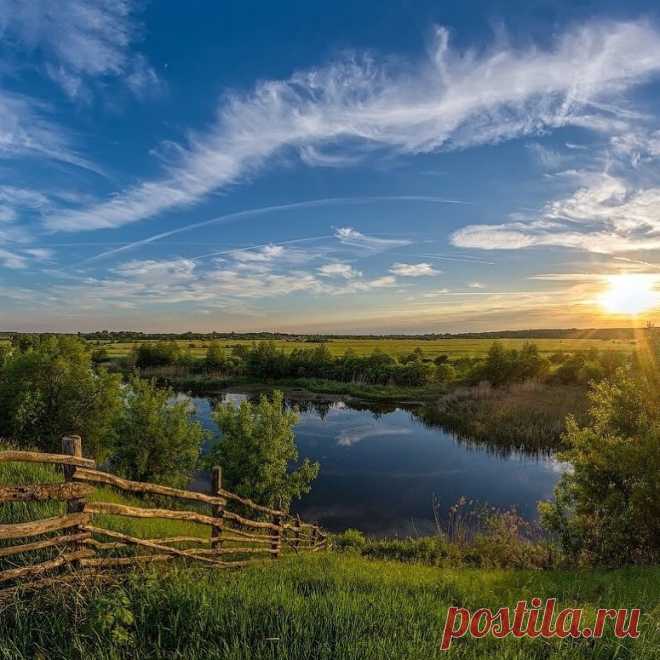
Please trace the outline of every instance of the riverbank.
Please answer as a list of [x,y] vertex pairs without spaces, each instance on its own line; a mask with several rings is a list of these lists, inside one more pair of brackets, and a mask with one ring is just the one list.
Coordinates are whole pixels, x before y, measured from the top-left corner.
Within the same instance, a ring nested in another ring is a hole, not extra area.
[[432,384],[424,386],[406,387],[394,385],[373,385],[314,378],[280,379],[263,379],[257,383],[253,378],[234,376],[223,377],[204,375],[174,374],[168,369],[141,370],[140,376],[147,378],[155,378],[159,385],[168,386],[179,391],[184,391],[194,395],[201,395],[223,391],[239,390],[243,392],[251,392],[256,394],[277,389],[285,391],[288,396],[310,399],[321,398],[324,400],[347,400],[382,401],[420,404],[430,402],[447,393],[447,386],[443,384]]

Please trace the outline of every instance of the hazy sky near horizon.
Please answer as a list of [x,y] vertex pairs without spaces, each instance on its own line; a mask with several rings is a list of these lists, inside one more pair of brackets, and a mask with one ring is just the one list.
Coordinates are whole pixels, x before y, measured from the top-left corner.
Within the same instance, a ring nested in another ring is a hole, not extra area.
[[655,3],[599,1],[453,2],[394,0],[351,2],[151,2],[127,0],[0,0],[0,330],[261,330],[347,332],[433,332],[510,328],[623,325],[629,319],[603,312],[597,301],[612,274],[642,274],[660,287],[660,13]]

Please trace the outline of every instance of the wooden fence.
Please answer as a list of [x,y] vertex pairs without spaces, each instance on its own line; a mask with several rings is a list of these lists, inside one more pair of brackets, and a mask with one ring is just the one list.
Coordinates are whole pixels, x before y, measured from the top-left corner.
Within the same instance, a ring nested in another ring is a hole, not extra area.
[[[327,546],[327,534],[316,525],[306,523],[284,511],[263,506],[222,488],[221,467],[212,470],[212,486],[210,494],[127,480],[97,469],[94,460],[83,458],[81,437],[77,436],[63,437],[62,454],[19,451],[0,451],[0,462],[23,462],[62,465],[64,482],[32,485],[0,486],[0,561],[7,563],[6,557],[21,556],[21,564],[0,571],[0,589],[4,583],[37,579],[45,573],[60,572],[72,568],[96,571],[103,569],[179,559],[183,559],[214,568],[238,568],[267,558],[278,559],[284,551],[296,552],[321,550]],[[143,538],[105,527],[98,519],[107,517],[156,518],[191,522],[210,527],[209,536],[174,536],[159,538]],[[39,502],[57,501],[66,503],[66,512],[58,516],[27,522],[2,524],[2,505],[12,502]],[[187,508],[174,509],[122,504],[88,499],[98,486],[116,489],[133,497],[151,496],[163,500],[170,498],[186,503]],[[26,561],[29,554],[51,548],[55,555],[46,560]]]

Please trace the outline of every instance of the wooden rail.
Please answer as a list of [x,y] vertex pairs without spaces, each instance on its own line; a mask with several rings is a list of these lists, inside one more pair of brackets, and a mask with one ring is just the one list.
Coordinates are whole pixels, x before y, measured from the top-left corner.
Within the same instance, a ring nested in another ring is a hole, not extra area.
[[[239,568],[267,558],[278,559],[284,551],[316,551],[327,547],[327,535],[317,525],[306,523],[282,510],[262,505],[222,488],[222,473],[219,466],[212,471],[212,488],[209,494],[125,479],[97,469],[94,460],[82,457],[82,439],[78,436],[63,437],[61,454],[11,450],[0,452],[0,462],[42,463],[62,466],[63,483],[0,486],[0,515],[4,506],[19,502],[63,502],[66,512],[49,518],[0,525],[0,570],[0,583],[30,581],[31,585],[51,583],[42,574],[56,572],[76,568],[88,571],[134,566],[163,561],[184,560],[215,568]],[[158,538],[142,538],[110,527],[115,516],[137,519],[147,518],[183,521],[209,528],[208,536],[181,535]],[[98,485],[111,487],[134,497],[157,496],[194,505],[194,509],[128,505],[89,499]],[[30,564],[32,553],[39,553]],[[240,511],[229,510],[236,505]]]

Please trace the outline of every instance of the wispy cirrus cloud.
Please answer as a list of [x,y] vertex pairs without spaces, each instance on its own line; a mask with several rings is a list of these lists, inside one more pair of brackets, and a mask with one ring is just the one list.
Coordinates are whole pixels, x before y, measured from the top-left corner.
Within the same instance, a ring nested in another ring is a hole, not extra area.
[[335,236],[342,244],[370,251],[380,251],[408,245],[412,242],[408,239],[398,239],[384,238],[366,235],[351,227],[342,227],[335,230]]
[[66,130],[48,118],[48,106],[30,97],[17,94],[0,88],[0,158],[7,159],[33,157],[59,161],[98,173],[103,173],[97,166],[77,153],[70,135]]
[[525,135],[534,135],[551,128],[573,125],[608,132],[629,127],[630,113],[619,101],[628,90],[660,72],[660,34],[649,22],[592,23],[559,36],[548,48],[496,45],[485,51],[451,49],[447,29],[439,28],[428,59],[411,67],[380,62],[368,57],[355,57],[324,67],[296,73],[290,79],[260,82],[250,94],[228,94],[218,106],[217,119],[207,131],[193,135],[161,178],[143,182],[117,194],[107,201],[81,209],[51,214],[46,223],[50,230],[75,231],[117,227],[151,217],[171,209],[190,206],[211,192],[234,184],[263,167],[269,158],[287,148],[317,161],[353,153],[349,145],[359,144],[362,149],[383,149],[402,154],[426,153],[492,143]]
[[22,53],[36,52],[42,55],[44,72],[72,98],[90,98],[89,82],[95,79],[120,78],[136,95],[141,96],[160,85],[158,77],[143,55],[133,53],[131,47],[140,38],[140,27],[136,19],[137,3],[130,0],[59,0],[55,3],[48,0],[0,0],[0,32],[5,48],[12,47]]
[[623,179],[605,173],[598,176],[569,196],[547,204],[538,216],[530,219],[504,223],[496,225],[469,225],[455,232],[450,239],[458,247],[492,250],[519,249],[540,246],[554,246],[577,249],[602,254],[660,249],[660,187],[639,188],[633,186]]

